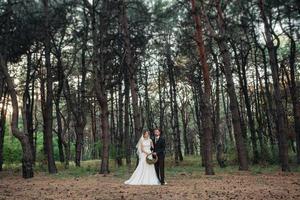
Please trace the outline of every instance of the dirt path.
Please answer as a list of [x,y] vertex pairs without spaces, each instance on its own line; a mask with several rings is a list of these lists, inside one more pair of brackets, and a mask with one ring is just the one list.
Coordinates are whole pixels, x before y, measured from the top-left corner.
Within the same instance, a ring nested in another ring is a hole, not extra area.
[[235,174],[225,174],[213,176],[206,176],[202,175],[196,176],[180,175],[168,179],[168,184],[164,186],[127,186],[123,184],[124,179],[116,178],[111,175],[104,177],[101,175],[96,175],[78,178],[58,178],[50,176],[38,175],[34,178],[29,180],[25,180],[17,176],[0,178],[0,200],[5,199],[45,199],[49,200],[66,199],[101,199],[105,200],[114,199],[124,199],[149,200],[153,199],[164,200],[205,199],[270,199],[300,199],[300,173],[284,174],[280,173],[264,175],[252,175],[249,173],[237,173]]

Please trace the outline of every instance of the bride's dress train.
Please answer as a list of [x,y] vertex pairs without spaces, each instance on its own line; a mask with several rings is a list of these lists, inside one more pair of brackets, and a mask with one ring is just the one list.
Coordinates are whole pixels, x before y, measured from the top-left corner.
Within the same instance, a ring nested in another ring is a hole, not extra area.
[[[125,184],[134,185],[160,185],[160,182],[155,171],[155,168],[153,164],[151,165],[146,162],[146,154],[139,151],[139,162],[137,167],[133,173],[129,180],[125,181]],[[142,139],[141,144],[142,142],[143,150],[146,151],[147,153],[151,153],[151,149],[150,151],[151,145],[151,139]]]

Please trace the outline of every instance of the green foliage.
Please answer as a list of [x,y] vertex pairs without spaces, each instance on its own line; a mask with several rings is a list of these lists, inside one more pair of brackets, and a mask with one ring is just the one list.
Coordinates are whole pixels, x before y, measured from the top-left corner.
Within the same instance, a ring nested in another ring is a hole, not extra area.
[[[70,162],[69,168],[65,169],[63,164],[59,162],[55,162],[58,169],[58,173],[53,175],[46,173],[47,170],[37,163],[35,170],[38,173],[42,173],[46,175],[51,176],[58,178],[68,178],[73,177],[75,178],[89,176],[98,174],[100,160],[89,160],[81,162],[81,167],[76,167],[74,162]],[[201,166],[201,158],[198,156],[187,156],[182,163],[178,166],[176,166],[172,157],[167,157],[165,165],[166,175],[168,177],[188,176],[192,176],[195,178],[201,178],[204,174],[204,167]],[[125,165],[118,167],[117,166],[114,159],[110,159],[110,170],[112,175],[118,178],[127,179],[131,175],[135,168],[135,158],[132,158],[132,165],[130,169]],[[251,165],[249,171],[253,175],[266,174],[275,173],[280,171],[280,167],[276,164],[269,164],[265,165],[261,164],[259,165]],[[220,168],[216,163],[214,163],[216,175],[209,178],[216,179],[222,179],[222,174],[232,174],[239,173],[238,166],[237,164],[228,165],[228,166],[224,168]],[[11,171],[19,173],[21,169],[20,164],[11,164],[5,168],[7,168]],[[296,173],[300,172],[300,166],[295,165],[291,165],[291,171]]]
[[56,165],[58,169],[58,173],[53,176],[60,178],[75,177],[80,177],[84,176],[93,175],[97,173],[98,172],[99,160],[91,160],[89,161],[82,161],[81,163],[81,167],[76,167],[74,162],[70,162],[69,168],[67,169],[64,168],[64,164],[57,162]]
[[17,139],[11,134],[7,124],[5,124],[5,129],[4,142],[3,153],[3,157],[4,163],[8,164],[12,164],[18,162],[20,162],[22,157],[22,150],[21,145]]
[[14,137],[12,135],[8,135],[6,134],[4,138],[4,147],[3,151],[4,163],[10,164],[15,163],[17,163],[21,161],[22,157],[22,150],[20,142]]

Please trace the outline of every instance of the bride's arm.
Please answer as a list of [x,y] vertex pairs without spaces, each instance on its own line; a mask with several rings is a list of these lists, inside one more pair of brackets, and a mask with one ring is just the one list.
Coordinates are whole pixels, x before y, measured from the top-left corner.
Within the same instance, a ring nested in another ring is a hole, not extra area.
[[144,150],[142,142],[141,145],[141,149],[142,153],[143,153],[147,154],[146,150],[145,152]]

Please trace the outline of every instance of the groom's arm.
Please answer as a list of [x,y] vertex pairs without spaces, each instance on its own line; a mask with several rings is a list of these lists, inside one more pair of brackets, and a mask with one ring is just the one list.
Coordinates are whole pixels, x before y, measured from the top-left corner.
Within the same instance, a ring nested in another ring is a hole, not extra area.
[[150,150],[153,151],[154,149],[153,140],[151,139],[150,141],[151,145]]

